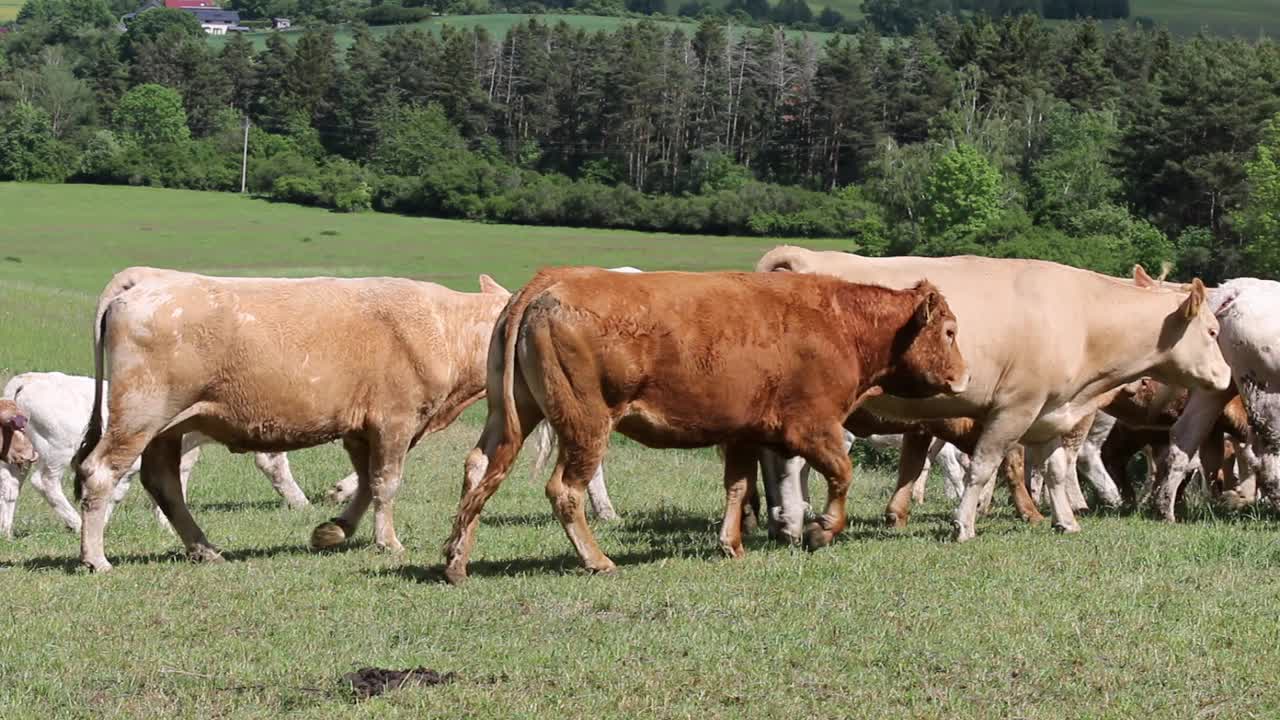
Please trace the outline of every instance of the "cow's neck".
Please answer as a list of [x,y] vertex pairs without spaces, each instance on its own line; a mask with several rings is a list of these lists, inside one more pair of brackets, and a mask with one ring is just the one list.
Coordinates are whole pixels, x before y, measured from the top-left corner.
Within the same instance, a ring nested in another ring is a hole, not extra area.
[[1167,321],[1180,307],[1187,297],[1179,293],[1136,289],[1126,300],[1107,312],[1094,314],[1088,336],[1090,369],[1092,373],[1074,399],[1078,402],[1087,402],[1101,397],[1109,391],[1146,375],[1160,375],[1160,368],[1170,360],[1170,348],[1160,348],[1161,337]]
[[903,292],[874,287],[872,292],[867,293],[867,286],[862,286],[861,295],[849,293],[840,297],[842,306],[838,315],[844,319],[845,346],[850,348],[860,371],[860,383],[857,389],[858,403],[871,396],[867,394],[892,368],[894,343],[900,330],[912,319],[917,304]]

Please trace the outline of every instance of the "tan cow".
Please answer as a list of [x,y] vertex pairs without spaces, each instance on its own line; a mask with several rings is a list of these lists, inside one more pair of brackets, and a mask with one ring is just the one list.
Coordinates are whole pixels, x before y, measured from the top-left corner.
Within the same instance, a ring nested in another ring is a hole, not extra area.
[[[1217,345],[1218,320],[1205,309],[1205,287],[1196,279],[1189,291],[1139,288],[1115,278],[1044,261],[972,257],[930,258],[914,257],[876,258],[782,246],[765,254],[756,270],[830,274],[852,282],[875,282],[897,288],[909,287],[926,276],[947,296],[962,328],[961,349],[974,375],[967,391],[955,396],[912,401],[885,396],[868,400],[866,410],[884,417],[910,419],[972,417],[981,422],[964,493],[954,518],[956,540],[972,539],[979,500],[1011,444],[1018,442],[1035,447],[1037,457],[1044,459],[1055,527],[1066,532],[1079,531],[1064,484],[1072,465],[1071,447],[1063,442],[1123,385],[1147,374],[1174,384],[1221,389],[1230,383],[1230,371]],[[892,503],[887,514],[896,522],[904,521],[910,503]]]
[[726,509],[720,535],[721,546],[729,556],[742,556],[741,518],[748,482],[753,484],[758,446],[778,446],[802,456],[829,480],[827,512],[808,528],[811,545],[827,544],[845,525],[844,497],[852,476],[841,423],[865,397],[883,392],[918,398],[964,390],[968,374],[955,342],[956,324],[944,298],[926,281],[900,291],[816,277],[746,273],[648,273],[623,276],[593,268],[562,268],[542,271],[512,299],[495,328],[489,356],[488,416],[482,436],[466,460],[463,496],[445,549],[446,577],[453,583],[463,581],[480,511],[507,474],[525,438],[545,416],[558,437],[560,452],[546,490],[553,509],[586,569],[611,572],[615,564],[600,552],[584,519],[583,492],[604,455],[613,429],[649,447],[686,448],[724,444]]
[[[462,293],[431,283],[389,278],[339,279],[222,278],[148,268],[131,268],[116,275],[101,295],[94,328],[96,390],[93,415],[76,462],[76,490],[82,499],[81,561],[95,571],[110,570],[101,536],[111,488],[141,454],[141,482],[168,517],[193,560],[222,559],[194,521],[182,497],[178,479],[182,434],[199,431],[235,451],[283,452],[341,439],[359,477],[359,488],[341,515],[313,530],[312,545],[320,549],[337,545],[352,535],[371,502],[374,508],[374,540],[379,547],[400,551],[391,511],[407,451],[426,434],[444,428],[485,391],[485,360],[492,326],[510,294],[486,276],[481,276],[482,293]],[[110,369],[109,420],[104,435],[101,416],[103,371]]]

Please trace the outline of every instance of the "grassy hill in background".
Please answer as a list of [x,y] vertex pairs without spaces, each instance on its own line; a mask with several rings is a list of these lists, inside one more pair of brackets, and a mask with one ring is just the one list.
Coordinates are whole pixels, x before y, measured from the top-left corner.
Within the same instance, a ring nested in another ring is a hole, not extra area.
[[0,22],[15,19],[25,0],[0,0]]

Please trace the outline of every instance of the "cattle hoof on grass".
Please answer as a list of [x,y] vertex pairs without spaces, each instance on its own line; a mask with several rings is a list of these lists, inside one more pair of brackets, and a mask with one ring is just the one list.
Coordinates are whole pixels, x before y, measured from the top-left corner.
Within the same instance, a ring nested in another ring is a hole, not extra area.
[[194,563],[205,564],[217,564],[224,563],[225,559],[216,548],[208,547],[200,547],[189,551],[188,556],[189,560]]
[[1022,515],[1022,519],[1027,523],[1034,526],[1042,522],[1045,518],[1041,513],[1037,511],[1029,512]]
[[974,531],[968,528],[962,523],[958,521],[953,521],[952,525],[953,529],[953,540],[958,543],[966,542],[973,539],[976,535]]
[[907,518],[893,511],[887,511],[884,516],[886,527],[894,529],[902,529],[907,527],[908,522]]
[[317,526],[312,532],[310,542],[312,548],[316,550],[323,550],[335,547],[346,541],[348,533],[337,518]]
[[112,570],[112,565],[104,558],[96,560],[82,560],[81,565],[81,569],[91,574],[99,574],[108,572]]
[[804,537],[804,544],[806,548],[811,551],[817,550],[829,546],[832,542],[834,537],[833,533],[823,526],[821,522],[813,522],[806,527]]
[[1081,532],[1081,527],[1077,524],[1073,524],[1069,526],[1059,523],[1054,523],[1053,528],[1058,534],[1075,534]]
[[397,540],[392,544],[378,542],[374,544],[375,549],[380,552],[392,554],[396,554],[403,553],[405,550],[404,546]]
[[452,566],[446,565],[444,572],[445,579],[448,584],[456,587],[465,584],[468,579],[466,568],[460,568]]
[[726,558],[731,559],[742,559],[745,555],[745,549],[740,545],[735,546],[728,543],[721,543],[721,549]]

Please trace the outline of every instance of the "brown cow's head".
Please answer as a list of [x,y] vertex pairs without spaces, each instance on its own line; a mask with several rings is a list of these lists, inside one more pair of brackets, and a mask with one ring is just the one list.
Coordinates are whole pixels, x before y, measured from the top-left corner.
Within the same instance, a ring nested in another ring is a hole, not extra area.
[[0,399],[0,461],[23,466],[33,463],[38,457],[24,430],[27,425],[27,419],[12,400]]
[[926,281],[922,281],[908,292],[914,304],[914,310],[905,325],[899,329],[893,344],[893,356],[889,371],[879,384],[886,393],[902,397],[926,397],[939,394],[957,394],[965,391],[970,377],[967,365],[959,350],[957,321],[940,290]]

